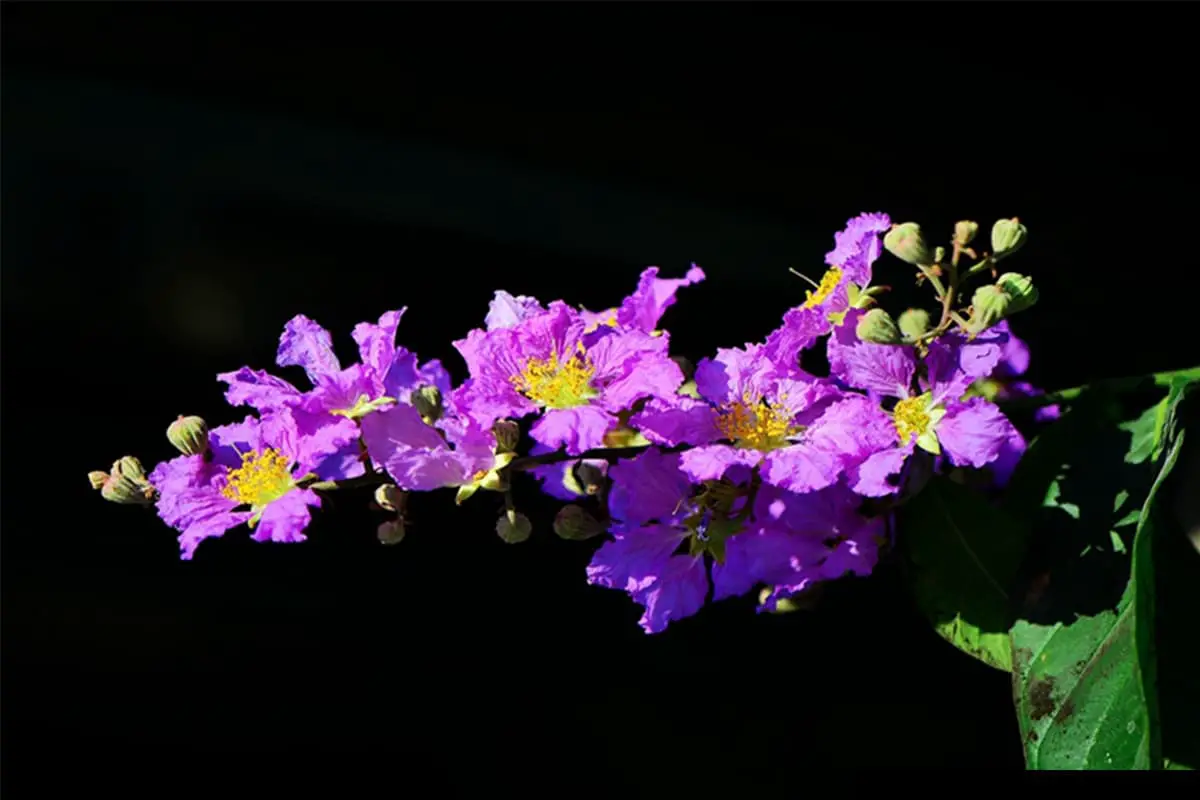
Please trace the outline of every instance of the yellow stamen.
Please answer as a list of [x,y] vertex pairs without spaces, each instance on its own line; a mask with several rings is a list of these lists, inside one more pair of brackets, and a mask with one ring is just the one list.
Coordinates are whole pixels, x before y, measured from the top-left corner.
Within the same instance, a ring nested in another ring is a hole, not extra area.
[[922,397],[913,397],[898,401],[893,411],[894,424],[901,442],[907,444],[914,434],[919,438],[928,431],[932,420],[928,410],[926,398]]
[[824,302],[840,283],[842,279],[842,270],[835,266],[829,268],[824,274],[815,291],[806,291],[806,301],[802,304],[804,308],[812,308]]
[[570,408],[585,404],[596,394],[590,384],[595,368],[587,359],[580,343],[577,354],[560,361],[558,353],[552,353],[548,359],[530,358],[521,373],[510,379],[514,387],[528,398],[541,405],[554,409]]
[[488,471],[484,470],[478,470],[473,474],[471,479],[473,483],[478,483],[485,479],[488,475]]
[[789,416],[779,409],[770,407],[765,399],[760,399],[755,402],[749,397],[745,397],[742,401],[729,404],[721,412],[715,424],[723,438],[730,440],[743,447],[767,451],[786,445],[788,436],[795,432],[791,425]]
[[255,508],[261,508],[282,496],[295,485],[289,469],[290,459],[271,447],[258,452],[242,454],[242,466],[229,472],[226,486],[221,490],[224,496],[240,505],[249,505]]

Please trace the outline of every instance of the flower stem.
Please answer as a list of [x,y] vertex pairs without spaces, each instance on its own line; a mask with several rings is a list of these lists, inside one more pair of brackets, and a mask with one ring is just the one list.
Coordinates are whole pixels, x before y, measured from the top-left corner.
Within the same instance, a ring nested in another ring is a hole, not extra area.
[[1072,401],[1093,390],[1101,390],[1114,393],[1128,393],[1155,386],[1162,387],[1169,386],[1174,379],[1200,380],[1200,366],[1184,369],[1160,372],[1146,375],[1103,380],[1092,383],[1034,396],[1021,397],[1001,402],[1006,408],[1038,408]]

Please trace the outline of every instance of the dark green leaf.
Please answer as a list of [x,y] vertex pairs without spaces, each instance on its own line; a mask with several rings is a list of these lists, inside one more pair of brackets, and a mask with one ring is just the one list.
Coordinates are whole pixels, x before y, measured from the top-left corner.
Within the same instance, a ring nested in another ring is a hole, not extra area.
[[[1060,448],[1053,454],[1060,470],[1048,486],[1028,570],[1030,578],[1022,620],[1013,627],[1015,701],[1030,769],[1153,769],[1161,765],[1155,681],[1153,540],[1159,490],[1178,457],[1178,436],[1156,476],[1150,459],[1158,444],[1159,405],[1129,423],[1105,426],[1101,417],[1067,431],[1074,447]],[[1132,566],[1113,544],[1118,528],[1132,519],[1126,508],[1132,498],[1143,498],[1132,546]],[[1174,405],[1162,412],[1169,421]],[[1118,601],[1111,591],[1121,585]]]
[[924,613],[929,617],[938,633],[959,649],[1005,672],[1013,667],[1008,631],[1012,621],[1011,589],[1024,554],[1025,530],[975,491],[938,476],[900,511],[900,535],[906,554],[914,597]]

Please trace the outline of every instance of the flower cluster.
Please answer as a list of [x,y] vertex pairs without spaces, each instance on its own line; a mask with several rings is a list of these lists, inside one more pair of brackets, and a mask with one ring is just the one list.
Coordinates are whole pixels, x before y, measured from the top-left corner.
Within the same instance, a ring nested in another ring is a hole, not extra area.
[[[507,542],[522,541],[534,526],[514,505],[513,477],[529,472],[549,496],[570,502],[554,520],[555,533],[570,540],[606,536],[586,571],[590,584],[623,591],[645,610],[639,624],[651,634],[715,601],[754,593],[767,612],[821,582],[870,572],[889,543],[888,513],[918,487],[914,475],[947,469],[987,470],[988,479],[1002,485],[1025,447],[1024,440],[994,401],[1038,392],[1018,379],[1028,366],[1028,349],[1011,332],[1007,318],[1037,297],[1028,278],[994,269],[1024,241],[1024,227],[1015,220],[997,222],[991,255],[970,250],[975,223],[956,226],[952,256],[926,248],[919,227],[875,212],[851,219],[825,258],[827,269],[802,301],[761,341],[718,351],[692,368],[670,352],[670,334],[658,326],[680,290],[706,280],[694,264],[682,278],[661,278],[655,266],[644,270],[634,290],[618,307],[599,311],[497,291],[481,326],[453,343],[467,369],[458,385],[438,361],[424,361],[394,342],[404,308],[353,328],[359,361],[342,368],[330,333],[306,316],[295,316],[283,329],[275,365],[303,368],[311,387],[305,390],[264,370],[247,367],[218,375],[231,406],[248,406],[257,413],[211,431],[200,417],[179,417],[167,435],[182,454],[144,474],[137,459],[127,457],[91,480],[112,501],[155,505],[160,518],[177,531],[182,558],[190,559],[202,542],[246,523],[257,541],[300,542],[325,492],[358,486],[375,486],[376,506],[390,515],[378,534],[388,544],[403,538],[407,493],[454,489],[457,504],[484,490],[504,495],[497,531]],[[918,279],[935,288],[942,319],[917,308],[895,321],[875,304],[887,287],[872,286],[874,266],[885,250],[917,268]],[[969,278],[989,274],[996,281],[979,289],[966,309],[955,307]],[[815,375],[801,367],[801,354],[815,349],[828,357],[828,374]],[[978,263],[959,267],[964,254]],[[533,443],[522,453],[523,432]]]

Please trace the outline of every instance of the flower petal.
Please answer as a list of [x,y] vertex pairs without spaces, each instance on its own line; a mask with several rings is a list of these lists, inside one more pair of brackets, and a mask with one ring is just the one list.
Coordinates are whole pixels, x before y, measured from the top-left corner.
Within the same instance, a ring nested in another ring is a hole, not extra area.
[[352,332],[352,337],[358,345],[361,363],[368,368],[370,373],[381,380],[392,364],[396,349],[395,344],[396,332],[406,308],[384,312],[380,317],[377,324],[363,322],[356,325]]
[[613,518],[632,525],[642,525],[653,520],[664,521],[674,517],[690,494],[691,483],[680,468],[681,455],[673,453],[664,453],[656,448],[651,448],[632,459],[621,459],[609,469],[612,484],[608,499],[609,511]]
[[695,482],[720,479],[730,469],[739,465],[753,467],[762,461],[763,453],[757,450],[741,449],[719,444],[691,448],[681,454],[681,470]]
[[252,534],[253,540],[261,542],[296,543],[306,541],[304,531],[311,520],[310,507],[321,507],[321,498],[314,492],[307,489],[294,489],[266,506]]
[[540,444],[553,450],[564,448],[569,455],[579,455],[588,450],[604,447],[604,435],[617,424],[617,417],[596,406],[587,405],[564,409],[547,409],[543,416],[535,422],[530,431],[531,437]]
[[216,379],[228,385],[225,397],[228,403],[233,406],[248,405],[263,413],[298,402],[302,396],[299,390],[290,383],[264,371],[253,370],[248,367],[243,367],[235,371],[218,374]]
[[297,315],[286,324],[284,332],[281,337],[276,360],[278,366],[302,366],[313,384],[318,385],[328,376],[340,371],[340,364],[333,350],[331,337],[328,331],[304,315]]
[[682,444],[701,445],[713,443],[722,437],[715,427],[716,415],[711,405],[707,402],[684,396],[680,396],[670,401],[656,399],[649,401],[641,411],[630,418],[630,425],[644,434],[650,441],[667,446],[676,446]]
[[959,406],[950,408],[938,424],[936,432],[939,441],[953,463],[979,468],[997,459],[1016,429],[996,405],[980,397],[976,397]]
[[679,289],[702,281],[705,277],[703,270],[693,264],[683,279],[659,279],[657,267],[648,267],[640,276],[638,286],[634,293],[625,300],[617,311],[618,324],[625,327],[636,328],[647,333],[654,331],[667,308],[676,302],[676,294]]

